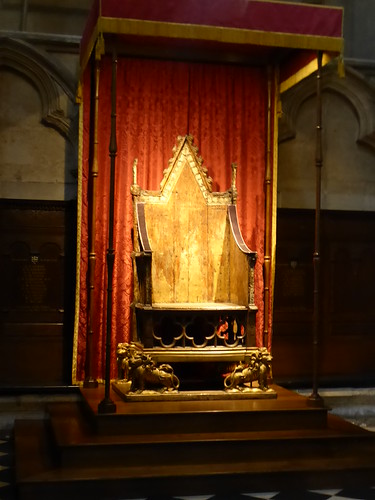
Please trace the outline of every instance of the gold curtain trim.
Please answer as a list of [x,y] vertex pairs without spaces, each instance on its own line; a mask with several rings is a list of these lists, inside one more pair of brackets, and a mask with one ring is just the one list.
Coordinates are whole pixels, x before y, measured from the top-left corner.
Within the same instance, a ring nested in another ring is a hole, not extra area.
[[100,60],[101,58],[105,53],[105,46],[104,37],[102,32],[99,32],[96,42],[95,53],[95,58],[96,60]]
[[[303,79],[307,77],[311,74],[315,72],[317,67],[317,61],[316,57],[306,65],[299,70],[288,78],[280,83],[280,93],[284,92],[295,85]],[[324,53],[322,56],[322,66],[324,66],[331,61],[332,57],[328,54]]]
[[198,25],[168,22],[113,18],[101,17],[101,23],[103,32],[144,36],[208,40],[226,43],[243,44],[248,44],[317,50],[341,51],[342,39],[337,37],[330,37],[314,35],[306,35],[276,32],[268,32],[257,30],[252,30],[204,25]]
[[[81,56],[80,66],[81,74],[81,78],[91,56],[93,50],[98,39],[103,38],[102,23],[102,18],[103,17],[99,16],[96,24],[92,32],[87,45],[86,50]],[[103,48],[104,46],[104,38],[103,40]]]
[[[306,2],[300,1],[302,2],[298,2],[293,0],[293,5],[297,5],[305,7],[310,7],[316,9],[316,8],[323,9],[338,10],[342,10],[343,12],[343,7],[338,6],[324,5],[318,5],[318,6],[310,4],[306,4]],[[280,4],[286,5],[286,0],[257,0],[265,3]]]
[[82,102],[83,97],[82,90],[82,84],[80,79],[78,82],[76,93],[76,104],[81,104]]
[[338,74],[340,78],[344,78],[345,76],[345,66],[344,62],[343,55],[340,55],[338,62]]
[[[72,366],[72,384],[76,386],[79,382],[77,380],[77,366],[78,346],[79,324],[80,298],[80,267],[81,245],[81,235],[82,213],[82,179],[83,157],[83,101],[79,101],[79,127],[78,150],[78,170],[77,193],[77,241],[76,264],[76,277],[75,300],[74,334],[73,341]],[[80,81],[79,86],[82,90],[82,84]]]
[[214,41],[224,43],[262,46],[303,49],[328,51],[338,53],[342,51],[343,38],[314,35],[306,35],[286,33],[223,27],[166,22],[104,17],[99,17],[91,36],[90,41],[81,61],[82,70],[85,68],[96,41],[100,33],[105,33],[163,38],[184,39]]

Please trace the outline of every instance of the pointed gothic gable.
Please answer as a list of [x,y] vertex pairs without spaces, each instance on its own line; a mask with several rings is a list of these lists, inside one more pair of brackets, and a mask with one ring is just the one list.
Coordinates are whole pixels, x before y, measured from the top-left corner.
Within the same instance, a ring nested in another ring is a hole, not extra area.
[[[212,178],[208,176],[207,170],[203,165],[203,160],[199,153],[198,148],[194,143],[193,135],[182,136],[177,137],[177,144],[173,149],[173,156],[169,161],[168,168],[164,170],[164,176],[160,184],[160,192],[140,190],[139,201],[146,201],[149,203],[167,203],[169,200],[177,185],[189,179],[189,185],[194,186],[194,190],[198,189],[206,203],[206,204],[215,205],[227,204],[234,200],[231,190],[223,192],[212,192]],[[182,191],[189,191],[186,187]],[[191,181],[195,179],[195,184]]]

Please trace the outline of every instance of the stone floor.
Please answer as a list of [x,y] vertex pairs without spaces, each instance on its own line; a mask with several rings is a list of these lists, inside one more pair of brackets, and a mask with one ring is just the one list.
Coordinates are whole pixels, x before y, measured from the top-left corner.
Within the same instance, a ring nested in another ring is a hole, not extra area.
[[[323,399],[326,406],[335,414],[353,423],[371,431],[375,431],[375,388],[332,388],[328,389],[322,389],[318,392]],[[298,393],[307,396],[312,392],[308,390],[297,390]]]

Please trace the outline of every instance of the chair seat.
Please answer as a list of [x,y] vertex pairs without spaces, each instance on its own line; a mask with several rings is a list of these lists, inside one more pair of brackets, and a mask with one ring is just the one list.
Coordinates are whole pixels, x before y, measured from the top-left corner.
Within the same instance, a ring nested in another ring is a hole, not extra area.
[[168,362],[220,362],[222,363],[237,362],[241,361],[245,363],[251,357],[251,353],[258,349],[254,347],[247,347],[239,346],[228,349],[227,347],[219,346],[207,346],[203,349],[188,347],[174,347],[173,351],[155,347],[153,348],[145,349],[145,352],[151,355],[152,359],[159,363]]
[[139,303],[134,307],[145,310],[164,311],[224,311],[222,312],[229,311],[227,312],[236,311],[244,311],[249,310],[247,306],[240,305],[232,303],[221,303],[211,302],[189,303],[185,302],[177,303],[154,303],[151,305],[147,305]]

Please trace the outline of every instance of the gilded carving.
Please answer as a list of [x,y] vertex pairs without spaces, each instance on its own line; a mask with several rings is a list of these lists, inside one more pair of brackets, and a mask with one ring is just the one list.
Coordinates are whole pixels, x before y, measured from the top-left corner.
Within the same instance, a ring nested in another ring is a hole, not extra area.
[[252,352],[248,363],[244,364],[241,361],[230,374],[228,374],[224,380],[224,386],[226,390],[250,391],[253,390],[253,382],[258,382],[259,390],[266,391],[269,389],[267,381],[271,366],[272,357],[265,347]]
[[129,343],[122,343],[118,344],[117,353],[117,357],[119,366],[120,378],[125,382],[130,382],[130,392],[136,393],[140,393],[146,390],[152,390],[160,392],[171,391],[177,390],[180,384],[178,377],[174,373],[173,369],[169,364],[163,363],[158,366],[153,360],[150,355],[145,353],[142,346],[134,342]]
[[170,159],[168,168],[164,170],[164,175],[160,185],[160,192],[143,190],[134,181],[131,191],[133,195],[137,197],[139,202],[146,201],[156,203],[167,203],[173,190],[186,163],[188,164],[208,205],[224,205],[235,201],[237,196],[237,192],[235,184],[236,180],[236,166],[232,166],[232,182],[231,187],[228,191],[222,192],[212,192],[212,179],[208,174],[207,168],[203,167],[203,161],[201,157],[198,153],[198,149],[193,142],[193,136],[189,135],[183,137],[179,136],[177,140],[179,142],[173,149],[174,156]]

